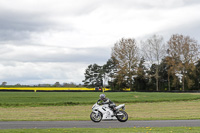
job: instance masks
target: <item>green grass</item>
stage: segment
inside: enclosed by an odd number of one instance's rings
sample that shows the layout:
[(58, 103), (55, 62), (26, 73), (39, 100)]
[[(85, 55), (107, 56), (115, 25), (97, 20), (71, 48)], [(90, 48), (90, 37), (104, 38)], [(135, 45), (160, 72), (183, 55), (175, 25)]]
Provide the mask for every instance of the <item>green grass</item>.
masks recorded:
[[(90, 114), (92, 110), (92, 108), (91, 110), (93, 104), (89, 105), (85, 105), (67, 106), (50, 106), (32, 107), (26, 106), (28, 107), (0, 107), (0, 121), (33, 121), (31, 120), (38, 121), (64, 121), (62, 120), (68, 121), (75, 120), (73, 121), (80, 120), (90, 120)], [(126, 110), (124, 110), (128, 113), (129, 117), (129, 120), (170, 120), (191, 119), (200, 119), (200, 100), (195, 100), (193, 101), (183, 101), (169, 102), (137, 103), (129, 103), (125, 105)]]
[[(47, 121), (52, 120), (52, 121), (59, 120), (90, 120), (89, 116), (91, 112), (91, 107), (97, 100), (99, 96), (100, 92), (40, 92), (36, 93), (32, 92), (0, 92), (0, 121), (14, 121), (25, 120)], [(113, 101), (117, 103), (126, 103), (126, 111), (129, 116), (129, 120), (158, 120), (181, 119), (200, 119), (200, 93), (149, 93), (127, 92), (106, 92), (105, 94)], [(72, 106), (65, 106), (67, 105), (74, 105)]]
[(0, 133), (14, 133), (12, 132), (19, 133), (86, 133), (84, 132), (91, 133), (114, 133), (112, 132), (119, 133), (155, 133), (199, 133), (200, 129), (200, 127), (134, 127), (132, 128), (66, 128), (60, 129), (62, 128), (43, 129), (12, 129), (0, 130)]
[[(54, 106), (73, 105), (87, 105), (95, 103), (99, 97), (100, 92), (35, 92), (0, 92), (0, 106), (4, 107), (15, 106), (13, 107), (20, 106)], [(105, 92), (106, 96), (113, 101), (117, 103), (135, 103), (150, 102), (154, 102), (175, 101), (185, 101), (196, 100), (200, 99), (200, 95), (196, 95), (188, 93), (149, 93), (129, 92)]]

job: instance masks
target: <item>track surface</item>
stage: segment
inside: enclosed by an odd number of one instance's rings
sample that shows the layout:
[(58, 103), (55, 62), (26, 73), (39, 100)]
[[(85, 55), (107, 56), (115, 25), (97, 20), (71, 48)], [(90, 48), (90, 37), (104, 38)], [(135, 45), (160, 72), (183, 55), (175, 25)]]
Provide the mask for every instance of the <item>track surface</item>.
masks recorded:
[(47, 128), (75, 128), (73, 127), (80, 128), (113, 128), (132, 127), (178, 127), (199, 127), (200, 125), (200, 120), (156, 120), (154, 121), (128, 121), (124, 123), (116, 121), (102, 121), (99, 123), (95, 123), (91, 121), (0, 121), (0, 129), (24, 129), (36, 128), (40, 129)]

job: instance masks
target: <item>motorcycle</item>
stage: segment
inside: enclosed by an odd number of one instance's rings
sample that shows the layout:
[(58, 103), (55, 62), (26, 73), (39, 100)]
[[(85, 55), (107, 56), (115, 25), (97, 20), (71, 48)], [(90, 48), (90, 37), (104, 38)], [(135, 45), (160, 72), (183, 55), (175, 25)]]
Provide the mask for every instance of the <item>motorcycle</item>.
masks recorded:
[(124, 111), (125, 109), (125, 104), (121, 104), (115, 107), (114, 108), (115, 112), (110, 108), (108, 104), (100, 105), (97, 103), (95, 103), (92, 108), (92, 113), (91, 111), (90, 117), (93, 122), (100, 122), (102, 120), (117, 120), (121, 122), (126, 122), (128, 119), (128, 114)]

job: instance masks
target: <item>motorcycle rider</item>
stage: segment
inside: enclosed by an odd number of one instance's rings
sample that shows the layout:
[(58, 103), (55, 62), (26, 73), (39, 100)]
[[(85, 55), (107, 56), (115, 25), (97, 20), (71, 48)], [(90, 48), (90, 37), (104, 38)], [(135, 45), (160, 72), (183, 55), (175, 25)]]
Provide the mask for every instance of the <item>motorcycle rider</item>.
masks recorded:
[(116, 112), (116, 108), (115, 110), (116, 105), (108, 98), (107, 99), (105, 94), (100, 94), (99, 98), (100, 96), (100, 99), (96, 102), (100, 105), (104, 104), (108, 104), (111, 109), (112, 109), (115, 115)]

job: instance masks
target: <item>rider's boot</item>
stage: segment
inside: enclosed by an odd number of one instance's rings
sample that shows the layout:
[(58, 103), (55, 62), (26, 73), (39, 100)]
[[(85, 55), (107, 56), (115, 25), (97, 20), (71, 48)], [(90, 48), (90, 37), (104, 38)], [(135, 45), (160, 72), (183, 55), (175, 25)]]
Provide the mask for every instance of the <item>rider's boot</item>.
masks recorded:
[(118, 112), (118, 110), (113, 109), (113, 113), (115, 117), (116, 116)]

